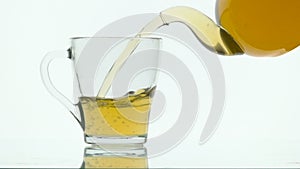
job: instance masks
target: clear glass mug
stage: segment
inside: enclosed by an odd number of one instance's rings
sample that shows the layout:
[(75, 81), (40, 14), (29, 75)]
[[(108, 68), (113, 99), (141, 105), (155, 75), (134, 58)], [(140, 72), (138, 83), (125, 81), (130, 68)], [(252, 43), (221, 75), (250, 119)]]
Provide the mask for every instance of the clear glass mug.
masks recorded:
[[(41, 64), (41, 74), (44, 84), (50, 93), (57, 99), (67, 108), (80, 124), (84, 132), (85, 143), (93, 144), (108, 144), (145, 143), (147, 138), (149, 113), (151, 107), (152, 97), (155, 91), (156, 84), (157, 68), (159, 60), (159, 55), (160, 39), (148, 37), (143, 38), (131, 37), (79, 37), (75, 38), (71, 38), (71, 47), (66, 51), (57, 51), (48, 53), (43, 60)], [(51, 61), (57, 58), (71, 59), (73, 70), (73, 102), (56, 89), (53, 84), (49, 75), (49, 68)], [(129, 57), (120, 61), (120, 56), (127, 52)], [(132, 43), (136, 43), (135, 47), (129, 52), (128, 48)], [(117, 67), (113, 76), (108, 77), (108, 73), (113, 71)], [(104, 81), (108, 88), (103, 90)]]

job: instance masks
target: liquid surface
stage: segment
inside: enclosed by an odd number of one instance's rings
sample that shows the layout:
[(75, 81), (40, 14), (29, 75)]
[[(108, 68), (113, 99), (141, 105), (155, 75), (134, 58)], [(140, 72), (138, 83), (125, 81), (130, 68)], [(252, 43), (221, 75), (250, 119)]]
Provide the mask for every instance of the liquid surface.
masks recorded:
[(112, 157), (106, 156), (101, 157), (94, 156), (96, 157), (90, 156), (92, 157), (85, 157), (84, 160), (85, 164), (84, 168), (147, 168), (148, 166), (147, 158), (145, 157), (126, 157), (110, 156)]
[(218, 0), (216, 7), (216, 16), (218, 21), (234, 38), (242, 47), (247, 54), (257, 56), (275, 56), (280, 55), (293, 49), (300, 45), (300, 1), (298, 0)]
[(146, 25), (136, 36), (136, 38), (134, 38), (130, 41), (125, 49), (118, 58), (106, 76), (97, 96), (100, 97), (104, 97), (108, 91), (112, 83), (115, 76), (127, 59), (134, 51), (141, 41), (140, 37), (145, 37), (151, 34), (155, 31), (162, 26), (172, 24), (170, 23), (178, 22), (183, 24), (190, 28), (199, 41), (199, 45), (204, 45), (207, 49), (222, 55), (235, 55), (244, 53), (240, 47), (231, 36), (227, 32), (217, 25), (208, 17), (199, 11), (195, 9), (188, 7), (179, 6), (177, 7), (170, 8), (161, 12), (160, 15), (155, 18)]
[(109, 136), (113, 137), (128, 136), (144, 136), (147, 134), (148, 124), (148, 118), (151, 105), (151, 100), (155, 90), (155, 86), (151, 88), (141, 89), (134, 92), (128, 92), (125, 96), (118, 98), (111, 99), (107, 98), (102, 98), (80, 97), (80, 104), (81, 110), (84, 115), (85, 130), (85, 134), (91, 136)]

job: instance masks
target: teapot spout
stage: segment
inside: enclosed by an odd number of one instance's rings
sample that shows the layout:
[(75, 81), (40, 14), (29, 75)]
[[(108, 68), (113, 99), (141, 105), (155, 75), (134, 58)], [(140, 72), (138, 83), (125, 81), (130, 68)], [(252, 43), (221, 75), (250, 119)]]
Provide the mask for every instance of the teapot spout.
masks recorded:
[(176, 22), (182, 23), (188, 27), (194, 34), (201, 43), (208, 49), (216, 53), (229, 56), (234, 55), (240, 55), (244, 53), (244, 51), (228, 32), (208, 17), (199, 11), (189, 7), (180, 6), (176, 7), (173, 7), (165, 10), (160, 13), (160, 16), (163, 22), (167, 25), (171, 23)]

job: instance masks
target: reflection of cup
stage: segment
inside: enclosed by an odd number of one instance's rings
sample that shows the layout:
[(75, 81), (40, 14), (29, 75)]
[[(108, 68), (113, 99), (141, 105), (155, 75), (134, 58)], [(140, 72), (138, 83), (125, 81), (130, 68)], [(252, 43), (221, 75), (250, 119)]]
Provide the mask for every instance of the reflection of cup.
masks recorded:
[(148, 163), (146, 147), (145, 149), (142, 144), (138, 144), (130, 145), (132, 144), (122, 145), (115, 144), (113, 145), (103, 145), (93, 146), (85, 148), (84, 156), (84, 160), (81, 168), (148, 168)]
[[(159, 53), (160, 39), (154, 38), (102, 37), (96, 37), (92, 38), (71, 38), (71, 48), (67, 51), (49, 53), (44, 59), (41, 65), (41, 71), (43, 82), (51, 94), (67, 107), (80, 124), (85, 134), (85, 142), (93, 144), (112, 144), (116, 143), (120, 144), (129, 143), (142, 143), (146, 142), (148, 130), (148, 120), (152, 97), (155, 91), (155, 86)], [(58, 57), (65, 58), (69, 58), (73, 66), (74, 73), (73, 78), (73, 88), (74, 102), (70, 101), (55, 88), (50, 80), (48, 68), (52, 60)], [(145, 62), (150, 70), (134, 72), (130, 78), (129, 71), (134, 67), (141, 68), (145, 67)], [(131, 43), (137, 43), (138, 45), (128, 51)], [(121, 56), (126, 56), (124, 62), (117, 59)], [(110, 72), (116, 72), (115, 76), (107, 76)], [(100, 96), (101, 90), (104, 86), (104, 91)], [(117, 64), (120, 68), (114, 69)], [(106, 83), (108, 78), (109, 83)]]

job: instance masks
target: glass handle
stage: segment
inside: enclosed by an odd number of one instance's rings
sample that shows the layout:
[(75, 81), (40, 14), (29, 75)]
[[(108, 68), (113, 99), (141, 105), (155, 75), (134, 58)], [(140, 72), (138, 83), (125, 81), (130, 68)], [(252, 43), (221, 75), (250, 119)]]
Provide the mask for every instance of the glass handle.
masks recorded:
[(75, 118), (79, 121), (79, 118), (74, 114), (74, 110), (75, 106), (71, 101), (58, 90), (55, 87), (51, 80), (49, 73), (49, 67), (51, 62), (55, 59), (61, 58), (62, 59), (68, 59), (69, 57), (69, 51), (64, 51), (60, 50), (62, 51), (55, 51), (47, 53), (43, 59), (40, 66), (40, 71), (42, 80), (49, 93), (54, 97), (68, 109)]

